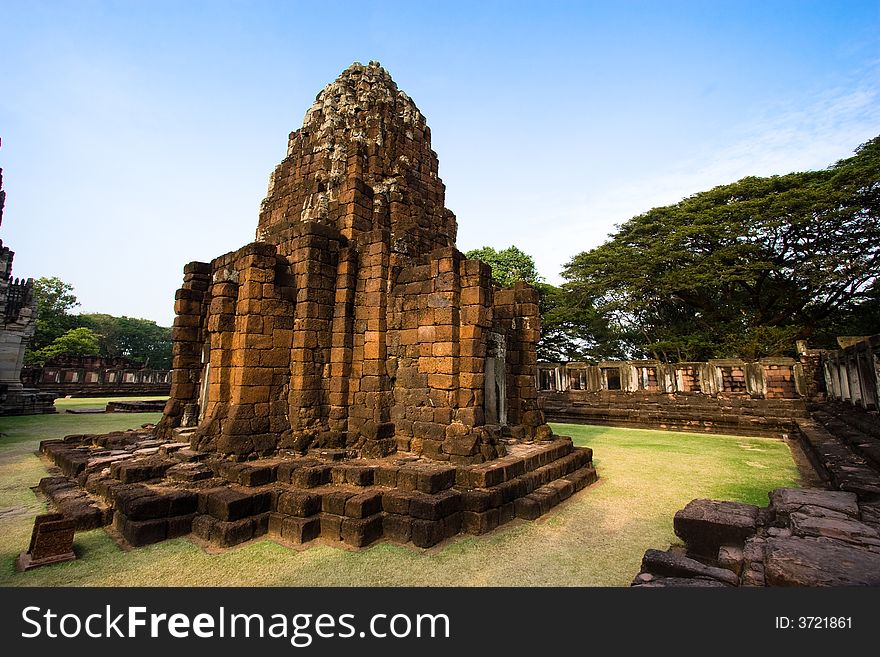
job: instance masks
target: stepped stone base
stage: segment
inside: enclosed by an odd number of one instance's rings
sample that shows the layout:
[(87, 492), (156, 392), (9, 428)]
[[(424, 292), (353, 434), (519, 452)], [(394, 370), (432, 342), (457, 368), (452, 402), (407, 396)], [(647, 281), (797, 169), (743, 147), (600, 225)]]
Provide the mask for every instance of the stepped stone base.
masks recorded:
[(191, 534), (213, 546), (226, 548), (266, 534), (283, 543), (301, 545), (319, 538), (360, 549), (380, 539), (427, 548), (459, 533), (483, 534), (515, 518), (534, 520), (597, 479), (590, 448), (574, 448), (570, 438), (555, 436), (536, 442), (507, 441), (505, 457), (473, 465), (452, 465), (405, 452), (374, 459), (357, 458), (357, 452), (341, 449), (316, 449), (304, 454), (284, 453), (245, 462), (218, 459), (216, 455), (193, 451), (186, 443), (154, 439), (150, 432), (128, 432), (103, 435), (79, 435), (41, 443), (40, 450), (61, 470), (61, 476), (43, 478), (39, 487), (61, 511), (77, 520), (78, 530), (110, 525), (133, 547)]

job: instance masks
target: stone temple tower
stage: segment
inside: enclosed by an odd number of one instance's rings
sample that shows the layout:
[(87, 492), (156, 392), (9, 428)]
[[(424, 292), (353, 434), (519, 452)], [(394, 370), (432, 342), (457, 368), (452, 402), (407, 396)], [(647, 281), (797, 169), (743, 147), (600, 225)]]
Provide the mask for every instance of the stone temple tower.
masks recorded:
[(194, 428), (191, 438), (194, 449), (241, 457), (314, 447), (357, 449), (362, 456), (380, 457), (398, 450), (459, 464), (472, 464), (495, 458), (505, 449), (500, 437), (545, 438), (551, 434), (537, 405), (535, 346), (539, 336), (538, 294), (524, 283), (507, 290), (493, 285), (489, 266), (466, 258), (455, 247), (457, 219), (444, 205), (445, 192), (423, 114), (378, 63), (353, 64), (319, 94), (299, 129), (289, 135), (286, 158), (272, 171), (253, 243), (208, 263), (194, 262), (184, 267), (184, 283), (176, 295), (172, 394), (158, 432), (168, 436), (177, 428)]
[(301, 128), (289, 136), (287, 154), (271, 175), (254, 242), (207, 263), (189, 262), (176, 295), (171, 396), (156, 431), (66, 438), (42, 443), (42, 449), (69, 477), (45, 478), (40, 487), (61, 510), (83, 519), (78, 526), (91, 528), (110, 521), (129, 544), (139, 546), (190, 533), (216, 547), (229, 547), (265, 534), (283, 543), (304, 544), (317, 539), (361, 548), (381, 538), (426, 548), (459, 533), (483, 534), (515, 518), (534, 520), (597, 479), (590, 448), (575, 447), (570, 437), (554, 436), (537, 404), (535, 348), (539, 335), (538, 293), (524, 282), (505, 290), (492, 283), (490, 267), (455, 249), (456, 219), (444, 204), (444, 189), (423, 115), (377, 63), (352, 65), (318, 95)]

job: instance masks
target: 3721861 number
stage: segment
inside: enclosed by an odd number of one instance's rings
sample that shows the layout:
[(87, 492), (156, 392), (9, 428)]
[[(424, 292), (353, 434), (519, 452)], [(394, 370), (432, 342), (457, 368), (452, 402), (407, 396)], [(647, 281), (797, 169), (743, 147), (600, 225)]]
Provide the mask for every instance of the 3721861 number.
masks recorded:
[(852, 617), (830, 617), (808, 616), (803, 616), (798, 618), (798, 628), (803, 629), (851, 629), (852, 625)]

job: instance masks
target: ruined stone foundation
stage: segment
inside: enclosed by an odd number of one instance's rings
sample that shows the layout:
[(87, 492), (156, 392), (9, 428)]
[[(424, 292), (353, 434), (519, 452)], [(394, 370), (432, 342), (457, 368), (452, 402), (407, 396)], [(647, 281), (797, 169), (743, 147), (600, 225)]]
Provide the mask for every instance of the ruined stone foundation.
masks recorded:
[(140, 545), (191, 532), (214, 545), (229, 546), (268, 532), (288, 542), (303, 543), (318, 537), (359, 547), (381, 538), (427, 547), (462, 531), (480, 534), (516, 517), (534, 519), (596, 479), (589, 449), (574, 448), (570, 439), (553, 435), (537, 403), (535, 348), (540, 329), (537, 291), (522, 283), (505, 290), (492, 283), (490, 268), (455, 249), (456, 218), (444, 205), (445, 192), (423, 115), (378, 64), (353, 65), (318, 95), (301, 128), (289, 135), (287, 154), (270, 176), (268, 195), (262, 203), (255, 242), (206, 263), (188, 263), (177, 295), (171, 396), (155, 435), (75, 436), (42, 445), (61, 473), (40, 483), (45, 493), (88, 526), (111, 523), (130, 544)]

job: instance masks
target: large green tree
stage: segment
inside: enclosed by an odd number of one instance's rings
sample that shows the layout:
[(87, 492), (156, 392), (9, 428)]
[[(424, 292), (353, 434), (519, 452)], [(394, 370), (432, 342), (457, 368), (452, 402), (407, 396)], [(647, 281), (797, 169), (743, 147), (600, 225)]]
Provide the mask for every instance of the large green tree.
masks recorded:
[(563, 272), (571, 301), (583, 308), (594, 308), (624, 329), (620, 341), (626, 351), (674, 360), (729, 356), (752, 358), (789, 352), (796, 338), (828, 339), (826, 329), (855, 312), (875, 294), (880, 255), (880, 137), (860, 146), (855, 155), (824, 170), (764, 178), (750, 177), (690, 197), (673, 206), (655, 208), (624, 223), (605, 245), (573, 257)]
[(34, 281), (34, 294), (37, 301), (37, 309), (35, 333), (29, 344), (29, 350), (34, 351), (42, 349), (67, 332), (78, 325), (76, 317), (70, 313), (79, 304), (75, 295), (73, 286), (56, 277), (41, 277)]
[(79, 316), (84, 325), (88, 326), (98, 335), (101, 356), (112, 357), (125, 357), (135, 362), (149, 366), (155, 369), (167, 369), (171, 367), (172, 345), (170, 328), (158, 326), (154, 321), (123, 316), (119, 317), (106, 314), (84, 314)]
[[(48, 358), (67, 355), (98, 355), (106, 357), (126, 357), (136, 363), (147, 365), (155, 369), (169, 369), (171, 365), (171, 329), (159, 326), (151, 320), (114, 316), (107, 314), (71, 314), (72, 310), (79, 305), (72, 286), (56, 277), (36, 279), (34, 289), (38, 307), (35, 333), (25, 357), (27, 364), (44, 364)], [(75, 329), (83, 329), (77, 333), (70, 333)], [(97, 346), (92, 350), (92, 339)]]
[(598, 313), (594, 307), (588, 304), (578, 304), (572, 297), (572, 293), (565, 288), (539, 282), (535, 285), (541, 294), (540, 310), (541, 314), (541, 337), (537, 345), (538, 361), (550, 362), (611, 359), (626, 357), (620, 338), (620, 328), (613, 325), (608, 318)]
[(519, 280), (533, 284), (542, 280), (537, 271), (533, 257), (512, 245), (506, 249), (500, 250), (488, 246), (466, 252), (465, 256), (470, 259), (478, 259), (491, 266), (493, 279), (503, 287), (511, 287)]
[(66, 332), (41, 349), (30, 353), (29, 360), (30, 364), (43, 365), (52, 358), (70, 356), (87, 356), (98, 355), (100, 349), (97, 335), (89, 329), (84, 327), (77, 327)]

